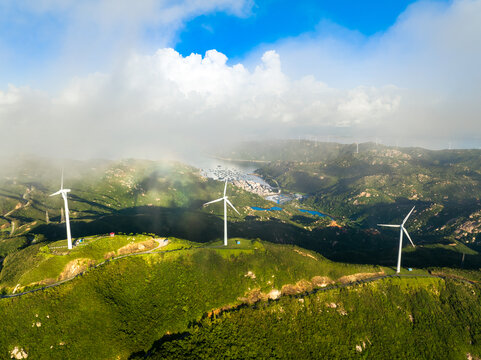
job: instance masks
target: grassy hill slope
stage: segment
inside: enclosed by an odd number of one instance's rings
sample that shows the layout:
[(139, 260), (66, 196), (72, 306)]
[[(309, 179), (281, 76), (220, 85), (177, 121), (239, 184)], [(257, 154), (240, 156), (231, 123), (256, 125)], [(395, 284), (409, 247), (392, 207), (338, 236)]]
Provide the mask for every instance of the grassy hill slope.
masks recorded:
[(291, 292), (302, 291), (352, 273), (376, 273), (383, 270), (372, 266), (356, 266), (334, 263), (323, 258), (317, 254), (296, 247), (242, 240), (244, 244), (241, 249), (230, 248), (197, 248), (135, 256), (113, 261), (60, 286), (16, 298), (0, 299), (0, 333), (0, 357), (7, 358), (15, 347), (22, 348), (33, 358), (63, 359), (116, 358), (126, 359), (131, 353), (148, 350), (155, 341), (168, 333), (185, 331), (190, 323), (200, 320), (205, 313), (215, 309), (263, 298), (274, 289), (282, 290), (284, 285), (292, 284), (283, 290)]

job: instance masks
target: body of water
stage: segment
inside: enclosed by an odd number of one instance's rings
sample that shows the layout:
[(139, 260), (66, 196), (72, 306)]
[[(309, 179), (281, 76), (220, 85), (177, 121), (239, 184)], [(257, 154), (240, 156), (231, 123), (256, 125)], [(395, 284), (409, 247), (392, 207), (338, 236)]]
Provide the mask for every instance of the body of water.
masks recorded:
[(278, 207), (274, 207), (276, 206), (269, 208), (252, 207), (250, 208), (257, 211), (282, 211), (282, 208)]
[(333, 218), (328, 215), (322, 213), (318, 211), (303, 209), (299, 209), (299, 211), (304, 213), (308, 213), (315, 216), (326, 217), (330, 218), (332, 221), (332, 219)]

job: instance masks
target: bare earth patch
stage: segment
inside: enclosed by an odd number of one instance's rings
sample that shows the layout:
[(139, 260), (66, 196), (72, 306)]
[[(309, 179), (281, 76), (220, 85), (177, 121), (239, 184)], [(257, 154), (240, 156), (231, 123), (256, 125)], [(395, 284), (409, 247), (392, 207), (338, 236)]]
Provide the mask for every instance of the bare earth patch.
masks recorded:
[(20, 348), (17, 346), (10, 352), (11, 358), (16, 359), (24, 359), (28, 358), (28, 355), (23, 348)]
[(269, 299), (274, 300), (278, 299), (281, 295), (281, 292), (279, 290), (275, 289), (274, 289), (270, 291), (267, 295)]
[(319, 260), (314, 256), (308, 253), (303, 252), (297, 249), (294, 249), (294, 251), (303, 256), (312, 258), (313, 259), (317, 261)]
[(117, 252), (118, 255), (124, 255), (132, 253), (148, 251), (156, 247), (157, 245), (156, 241), (152, 239), (138, 243), (132, 243), (125, 246), (119, 249)]
[(104, 259), (107, 260), (115, 256), (115, 252), (113, 251), (111, 251), (104, 254)]
[(310, 291), (313, 289), (313, 284), (305, 279), (301, 279), (303, 280), (298, 281), (295, 285), (289, 284), (284, 285), (281, 290), (282, 295), (293, 295)]
[(75, 259), (71, 261), (67, 264), (62, 272), (59, 276), (58, 280), (63, 280), (71, 278), (86, 270), (95, 264), (95, 261), (91, 259), (85, 258), (78, 258), (80, 259)]
[(325, 286), (335, 283), (329, 277), (325, 276), (316, 276), (311, 279), (311, 282), (314, 287), (327, 287)]
[(259, 301), (265, 301), (268, 299), (268, 295), (264, 293), (259, 289), (253, 289), (247, 293), (245, 297), (240, 297), (238, 298), (241, 302), (246, 303), (251, 305)]
[(332, 220), (329, 226), (331, 227), (335, 227), (342, 228), (342, 226), (338, 224), (335, 220)]
[(344, 276), (338, 279), (339, 282), (344, 284), (347, 283), (353, 282), (366, 279), (371, 278), (376, 276), (385, 275), (385, 271), (380, 271), (382, 272), (370, 273), (358, 273)]
[[(269, 299), (275, 300), (282, 296), (296, 295), (306, 293), (318, 288), (322, 288), (336, 283), (327, 276), (315, 276), (310, 281), (303, 279), (299, 280), (296, 284), (286, 284), (282, 286), (281, 290), (274, 289), (267, 293), (262, 292), (260, 288), (256, 288), (251, 290), (243, 297), (238, 298), (241, 302), (246, 303), (251, 305), (260, 301), (266, 301)], [(337, 280), (341, 283), (347, 283), (354, 282), (358, 280), (366, 279), (386, 274), (383, 271), (375, 273), (360, 273), (344, 276)], [(344, 310), (344, 308), (340, 308), (338, 312), (342, 315), (347, 315), (347, 311)], [(309, 257), (309, 254), (304, 255)]]

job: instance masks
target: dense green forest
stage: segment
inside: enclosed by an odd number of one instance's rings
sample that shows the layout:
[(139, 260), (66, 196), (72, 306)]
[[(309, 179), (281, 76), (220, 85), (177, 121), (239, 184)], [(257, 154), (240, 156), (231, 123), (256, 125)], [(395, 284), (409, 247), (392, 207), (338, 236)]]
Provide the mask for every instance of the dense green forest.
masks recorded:
[(460, 241), (477, 249), (481, 227), (481, 150), (451, 150), (435, 151), (418, 148), (401, 148), (367, 143), (359, 144), (359, 153), (354, 144), (321, 143), (310, 141), (286, 141), (256, 142), (241, 144), (223, 155), (233, 159), (264, 159), (257, 172), (274, 186), (279, 186), (282, 190), (305, 194), (303, 205), (312, 207), (354, 226), (370, 229), (380, 222), (400, 222), (412, 206), (416, 206), (415, 219), (409, 228), (423, 242), (435, 242), (444, 239), (448, 242)]
[(354, 287), (328, 291), (300, 297), (284, 297), (276, 302), (264, 303), (215, 316), (207, 317), (192, 325), (186, 332), (164, 336), (146, 353), (135, 353), (132, 359), (141, 359), (145, 357), (152, 359), (219, 359), (223, 358), (242, 359), (276, 358), (283, 359), (307, 359), (311, 358), (334, 359), (465, 359), (481, 355), (481, 331), (480, 286), (448, 280), (430, 279), (389, 279)]
[[(168, 333), (185, 331), (190, 323), (201, 319), (205, 313), (218, 309), (267, 298), (272, 290), (277, 297), (283, 292), (294, 293), (307, 290), (336, 281), (346, 275), (360, 273), (376, 274), (384, 270), (374, 266), (357, 266), (332, 262), (315, 253), (294, 247), (239, 239), (242, 247), (238, 249), (233, 246), (216, 248), (185, 248), (178, 251), (160, 252), (120, 259), (110, 262), (60, 286), (14, 298), (0, 299), (0, 358), (8, 358), (12, 349), (19, 346), (34, 358), (63, 359), (72, 359), (128, 357), (130, 353), (148, 350), (154, 341)], [(288, 283), (293, 286), (285, 288)]]

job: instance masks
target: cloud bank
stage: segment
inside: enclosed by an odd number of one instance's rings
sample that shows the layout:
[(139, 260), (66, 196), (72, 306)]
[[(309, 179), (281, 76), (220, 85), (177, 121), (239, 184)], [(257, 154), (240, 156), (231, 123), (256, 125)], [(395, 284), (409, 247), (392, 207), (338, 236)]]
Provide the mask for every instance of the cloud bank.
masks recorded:
[[(481, 62), (481, 43), (478, 38), (481, 33), (481, 0), (455, 0), (451, 2), (420, 1), (413, 4), (399, 17), (394, 25), (384, 32), (368, 37), (327, 22), (321, 22), (315, 32), (265, 45), (277, 51), (283, 60), (283, 68), (289, 77), (301, 77), (307, 74), (312, 75), (334, 87), (347, 89), (359, 86), (381, 87), (391, 83), (401, 90), (401, 105), (393, 115), (385, 118), (384, 125), (377, 129), (380, 136), (398, 137), (406, 143), (428, 146), (447, 146), (449, 138), (459, 146), (481, 146), (481, 122), (479, 118), (481, 107), (479, 100), (481, 93), (481, 72), (478, 67)], [(263, 46), (253, 53), (253, 61), (264, 50)], [(407, 140), (415, 138), (416, 142)]]
[(8, 135), (2, 143), (2, 149), (33, 150), (51, 155), (58, 154), (76, 157), (101, 157), (132, 156), (155, 157), (165, 153), (178, 152), (187, 146), (191, 152), (216, 143), (224, 147), (227, 142), (256, 138), (287, 137), (303, 133), (304, 129), (324, 129), (328, 127), (374, 126), (399, 108), (401, 98), (396, 87), (375, 88), (360, 87), (347, 91), (332, 88), (312, 77), (292, 80), (283, 73), (279, 56), (275, 51), (266, 51), (253, 71), (247, 70), (242, 64), (228, 65), (226, 56), (215, 50), (208, 51), (204, 57), (196, 54), (184, 57), (171, 48), (163, 48), (151, 55), (134, 55), (110, 74), (95, 73), (85, 77), (73, 79), (56, 97), (32, 89), (12, 87), (0, 94), (0, 132)]
[[(92, 72), (72, 78), (53, 92), (40, 87), (10, 85), (0, 92), (0, 132), (3, 136), (0, 148), (3, 154), (23, 152), (65, 157), (136, 157), (159, 158), (178, 153), (194, 153), (206, 149), (211, 150), (239, 140), (306, 137), (313, 136), (326, 141), (329, 135), (343, 137), (348, 141), (381, 139), (384, 143), (444, 147), (450, 142), (458, 146), (481, 146), (480, 102), (481, 88), (479, 65), (481, 61), (481, 43), (476, 41), (481, 29), (481, 0), (457, 0), (445, 6), (430, 2), (416, 3), (408, 9), (387, 32), (368, 38), (330, 24), (321, 23), (317, 32), (269, 45), (238, 64), (231, 64), (220, 51), (212, 50), (203, 55), (182, 56), (170, 47), (161, 47), (155, 51), (132, 51), (119, 57), (108, 71)], [(100, 14), (110, 14), (107, 19), (99, 18), (98, 23), (114, 32), (119, 21), (129, 14), (120, 7), (116, 14), (103, 9)], [(159, 14), (147, 6), (130, 20), (135, 28), (150, 22), (157, 23)], [(179, 21), (200, 11), (206, 11), (207, 2), (186, 2), (180, 4), (193, 6), (191, 10), (179, 10)], [(247, 2), (238, 8), (236, 1), (210, 2), (243, 16)], [(44, 0), (35, 11), (64, 11), (55, 0)], [(71, 11), (79, 2), (61, 2)], [(165, 2), (168, 10), (176, 14), (176, 4)], [(169, 16), (168, 26), (176, 27), (175, 16)], [(84, 11), (93, 3), (86, 0)], [(95, 2), (107, 6), (109, 2)]]

